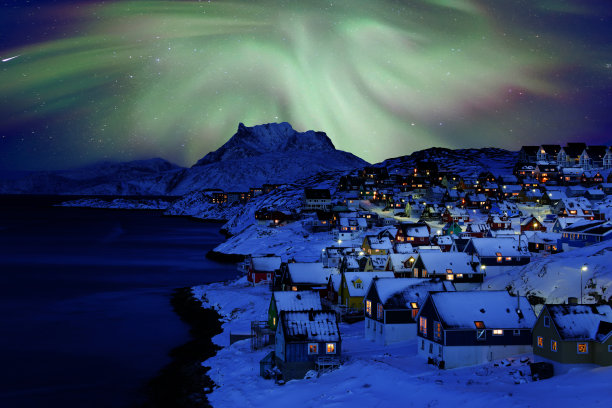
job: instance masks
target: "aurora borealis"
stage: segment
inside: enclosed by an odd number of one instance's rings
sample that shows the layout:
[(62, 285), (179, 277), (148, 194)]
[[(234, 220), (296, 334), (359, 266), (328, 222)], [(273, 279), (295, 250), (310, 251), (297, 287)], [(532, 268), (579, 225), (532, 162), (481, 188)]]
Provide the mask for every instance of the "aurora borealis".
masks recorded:
[(425, 0), (219, 1), (118, 1), (112, 2), (22, 1), (1, 3), (0, 82), (0, 169), (54, 169), (78, 166), (102, 160), (127, 160), (160, 156), (182, 165), (190, 165), (225, 142), (235, 131), (239, 121), (249, 125), (286, 121), (301, 131), (310, 129), (326, 131), (337, 147), (374, 162), (434, 146), (455, 148), (493, 146), (517, 150), (523, 144), (558, 143), (581, 140), (591, 143), (610, 143), (612, 131), (612, 5), (605, 1), (534, 0), (530, 1)]

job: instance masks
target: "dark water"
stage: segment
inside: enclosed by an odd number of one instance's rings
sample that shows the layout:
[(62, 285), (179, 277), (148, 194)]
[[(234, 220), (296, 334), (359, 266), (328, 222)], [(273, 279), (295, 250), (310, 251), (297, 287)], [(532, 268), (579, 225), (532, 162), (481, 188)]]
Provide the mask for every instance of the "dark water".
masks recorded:
[(187, 219), (162, 217), (160, 213), (57, 208), (4, 201), (0, 205), (0, 407), (125, 407), (141, 402), (143, 385), (170, 361), (167, 352), (188, 340), (188, 328), (172, 311), (169, 301), (173, 288), (229, 279), (237, 275), (235, 266), (218, 264), (204, 258), (207, 252), (224, 239), (218, 232), (220, 225), (195, 222)]

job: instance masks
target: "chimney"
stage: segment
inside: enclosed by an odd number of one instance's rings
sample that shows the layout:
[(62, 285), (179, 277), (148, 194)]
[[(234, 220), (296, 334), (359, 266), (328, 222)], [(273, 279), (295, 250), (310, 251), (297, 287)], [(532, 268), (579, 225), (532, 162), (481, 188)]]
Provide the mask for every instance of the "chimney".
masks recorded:
[(568, 297), (568, 305), (578, 305), (578, 299), (575, 297)]

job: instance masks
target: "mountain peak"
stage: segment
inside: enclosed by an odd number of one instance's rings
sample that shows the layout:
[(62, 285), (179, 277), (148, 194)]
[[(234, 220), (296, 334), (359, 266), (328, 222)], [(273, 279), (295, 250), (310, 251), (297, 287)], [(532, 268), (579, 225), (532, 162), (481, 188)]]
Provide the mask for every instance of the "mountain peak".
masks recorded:
[(204, 165), (225, 160), (241, 159), (274, 152), (309, 151), (336, 151), (333, 143), (325, 133), (310, 130), (305, 132), (298, 132), (287, 122), (271, 123), (249, 127), (240, 122), (237, 131), (225, 144), (215, 151), (208, 154), (197, 162), (196, 166)]

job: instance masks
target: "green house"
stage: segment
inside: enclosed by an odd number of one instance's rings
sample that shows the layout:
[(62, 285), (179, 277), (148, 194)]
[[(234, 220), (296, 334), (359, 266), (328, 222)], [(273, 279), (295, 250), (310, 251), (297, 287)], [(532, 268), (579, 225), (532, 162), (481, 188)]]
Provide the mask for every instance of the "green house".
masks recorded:
[(596, 364), (604, 366), (612, 365), (612, 308), (608, 305), (600, 305), (556, 304), (554, 305), (545, 305), (540, 313), (533, 330), (533, 352), (538, 359), (567, 364)]
[(458, 223), (454, 222), (449, 222), (443, 227), (442, 231), (443, 235), (452, 235), (459, 236), (463, 232), (461, 227)]

